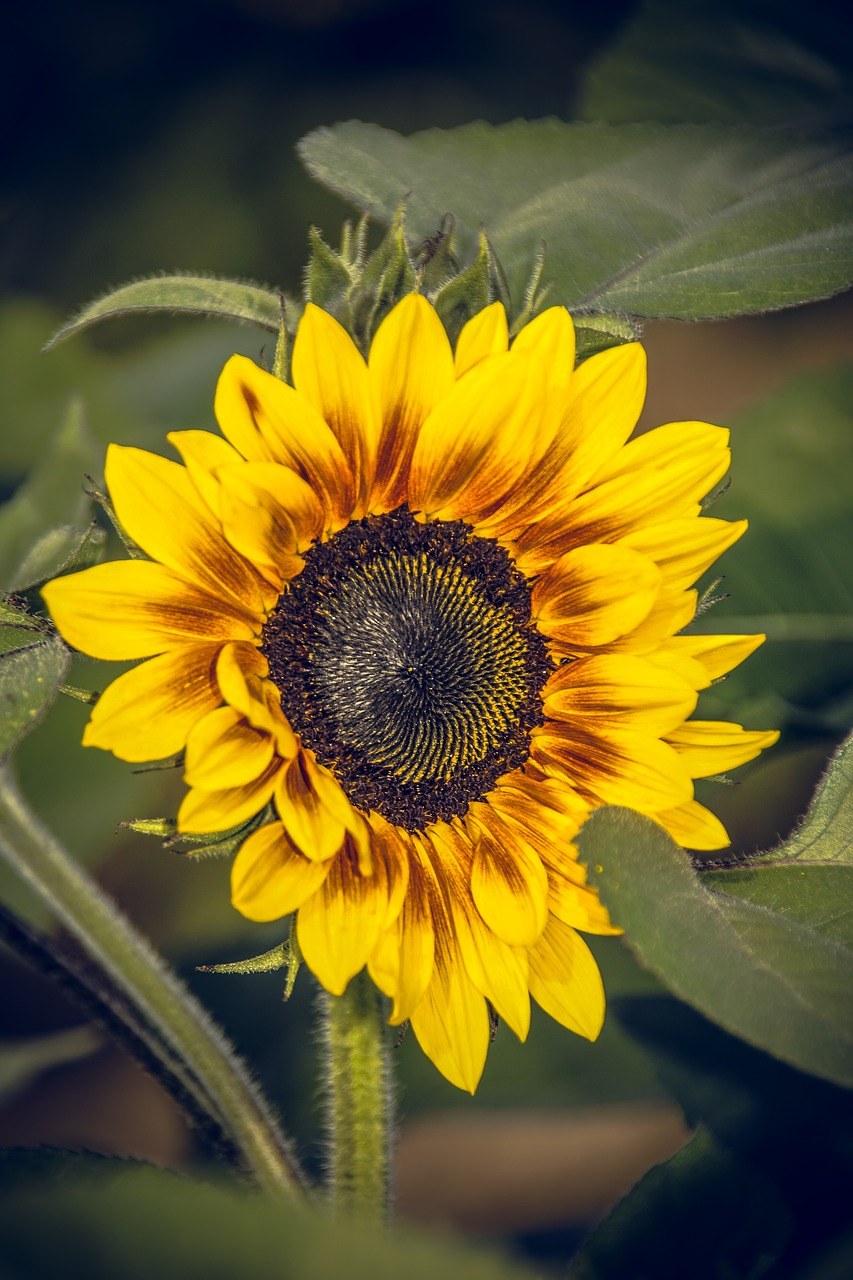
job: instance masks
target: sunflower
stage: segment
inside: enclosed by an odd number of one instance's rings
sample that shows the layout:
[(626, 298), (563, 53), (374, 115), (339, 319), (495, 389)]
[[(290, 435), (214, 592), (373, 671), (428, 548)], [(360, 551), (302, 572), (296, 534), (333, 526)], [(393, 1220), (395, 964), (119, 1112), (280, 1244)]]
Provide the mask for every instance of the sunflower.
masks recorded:
[(454, 350), (435, 311), (423, 295), (406, 296), (380, 324), (366, 360), (335, 318), (309, 303), (294, 339), (291, 386), (238, 355), (228, 361), (218, 383), (214, 408), (223, 435), (191, 430), (168, 435), (183, 464), (133, 448), (110, 447), (105, 477), (120, 525), (149, 558), (100, 565), (53, 581), (43, 592), (57, 626), (72, 646), (99, 659), (147, 660), (114, 680), (94, 709), (83, 740), (135, 763), (184, 752), (187, 793), (178, 815), (179, 832), (210, 833), (249, 824), (231, 872), (233, 903), (250, 920), (267, 922), (293, 914), (303, 959), (329, 993), (340, 994), (363, 967), (391, 1002), (390, 1023), (410, 1023), (422, 1048), (450, 1081), (473, 1092), (481, 1075), (490, 1037), (490, 1007), (524, 1040), (530, 1023), (530, 996), (562, 1025), (592, 1040), (603, 1022), (604, 996), (597, 965), (579, 933), (617, 933), (578, 861), (571, 841), (591, 808), (617, 803), (647, 814), (687, 847), (709, 851), (729, 842), (720, 821), (694, 799), (693, 780), (741, 765), (778, 736), (691, 718), (700, 691), (746, 658), (763, 636), (680, 634), (697, 612), (696, 580), (747, 526), (702, 515), (701, 501), (728, 469), (727, 431), (698, 421), (669, 424), (630, 440), (645, 396), (645, 358), (637, 342), (605, 350), (575, 367), (574, 329), (568, 311), (556, 306), (535, 317), (510, 344), (505, 309), (496, 302), (466, 323)]

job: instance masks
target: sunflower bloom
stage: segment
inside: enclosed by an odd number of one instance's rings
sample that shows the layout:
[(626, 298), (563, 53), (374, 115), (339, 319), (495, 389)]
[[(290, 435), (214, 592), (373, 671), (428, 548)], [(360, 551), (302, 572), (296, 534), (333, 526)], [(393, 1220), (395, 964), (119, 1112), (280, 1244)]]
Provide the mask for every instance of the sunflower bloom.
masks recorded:
[(423, 1049), (451, 1082), (475, 1090), (489, 1044), (489, 1004), (522, 1040), (528, 1033), (531, 997), (564, 1026), (592, 1040), (603, 1022), (604, 996), (597, 965), (579, 933), (617, 933), (576, 858), (572, 840), (591, 808), (618, 803), (650, 816), (687, 847), (709, 851), (729, 842), (720, 821), (694, 799), (693, 779), (741, 765), (778, 735), (691, 718), (700, 690), (742, 662), (763, 636), (682, 636), (697, 607), (696, 581), (747, 525), (702, 516), (700, 502), (728, 469), (727, 431), (699, 422), (669, 424), (629, 441), (646, 393), (644, 352), (636, 342), (607, 350), (574, 368), (574, 331), (568, 311), (555, 306), (529, 323), (510, 345), (505, 312), (497, 302), (468, 322), (454, 349), (426, 298), (411, 294), (382, 321), (366, 361), (334, 318), (309, 303), (294, 340), (293, 387), (236, 355), (221, 373), (214, 409), (223, 435), (184, 430), (168, 436), (183, 464), (131, 448), (110, 447), (105, 475), (118, 520), (150, 559), (100, 565), (49, 583), (44, 598), (68, 642), (98, 659), (146, 659), (113, 682), (95, 707), (83, 741), (137, 763), (185, 751), (186, 796), (178, 816), (179, 832), (213, 833), (255, 820), (232, 865), (232, 902), (249, 919), (269, 922), (294, 913), (303, 960), (329, 992), (338, 995), (364, 966), (391, 1002), (391, 1024), (410, 1023)]

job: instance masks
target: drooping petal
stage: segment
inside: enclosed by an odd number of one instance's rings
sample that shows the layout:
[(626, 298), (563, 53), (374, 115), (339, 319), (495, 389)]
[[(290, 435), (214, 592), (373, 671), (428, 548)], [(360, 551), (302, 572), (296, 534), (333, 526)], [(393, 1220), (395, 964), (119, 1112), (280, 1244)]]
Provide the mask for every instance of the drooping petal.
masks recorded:
[(244, 786), (263, 774), (271, 762), (274, 751), (274, 739), (266, 732), (253, 728), (238, 711), (228, 705), (212, 711), (196, 722), (188, 736), (184, 777), (189, 786), (212, 791)]
[(561, 667), (551, 676), (543, 691), (543, 703), (546, 715), (558, 721), (586, 723), (590, 720), (634, 728), (660, 736), (679, 726), (695, 711), (698, 693), (678, 675), (643, 657), (621, 654), (586, 657)]
[(133, 540), (154, 560), (170, 568), (203, 591), (243, 607), (251, 615), (257, 615), (264, 607), (264, 595), (259, 577), (253, 567), (227, 543), (208, 505), (199, 494), (185, 467), (143, 450), (112, 445), (108, 449), (105, 470), (106, 482), (120, 523)]
[(217, 666), (217, 678), (223, 699), (243, 716), (251, 727), (272, 735), (279, 755), (284, 759), (290, 759), (297, 752), (297, 742), (294, 732), (280, 709), (280, 693), (270, 680), (264, 678), (268, 673), (268, 660), (257, 648), (243, 644), (228, 644), (223, 647)]
[(747, 731), (742, 726), (728, 722), (693, 720), (667, 735), (667, 740), (678, 753), (693, 778), (711, 776), (739, 766), (756, 757), (763, 750), (774, 744), (780, 736), (778, 731)]
[(300, 751), (281, 771), (275, 797), (276, 808), (290, 839), (308, 857), (314, 860), (325, 861), (335, 856), (341, 849), (348, 829), (338, 814), (325, 806), (315, 786), (316, 769), (304, 751)]
[(393, 995), (394, 1005), (388, 1022), (392, 1025), (399, 1025), (409, 1020), (423, 998), (432, 978), (434, 959), (435, 937), (433, 921), (432, 900), (436, 891), (432, 876), (414, 851), (410, 861), (408, 889), (396, 927), (396, 950), (394, 962), (394, 988), (389, 994)]
[(677, 843), (685, 848), (700, 851), (711, 851), (727, 847), (730, 842), (727, 831), (716, 815), (694, 800), (675, 808), (659, 812), (654, 815), (654, 820), (664, 827)]
[(112, 751), (118, 758), (132, 762), (144, 762), (173, 755), (182, 750), (193, 727), (221, 701), (215, 674), (219, 645), (187, 645), (147, 661), (120, 676), (104, 691), (94, 708), (83, 735), (83, 744)]
[(248, 821), (264, 809), (273, 796), (278, 776), (282, 766), (279, 758), (274, 758), (265, 771), (246, 785), (212, 791), (196, 788), (190, 790), (179, 808), (177, 821), (178, 831), (193, 834), (207, 834), (228, 830)]
[(434, 309), (424, 296), (412, 294), (403, 299), (380, 324), (370, 349), (368, 367), (380, 428), (375, 481), (370, 503), (371, 511), (390, 511), (406, 500), (410, 462), (420, 428), (433, 409), (450, 390), (454, 379), (453, 356), (445, 330)]
[(235, 355), (227, 362), (218, 382), (215, 401), (215, 413), (223, 434), (248, 461), (276, 462), (291, 468), (311, 486), (322, 503), (328, 528), (340, 529), (349, 519), (355, 504), (355, 483), (350, 466), (332, 429), (312, 404), (286, 383), (261, 369), (245, 357)]
[(254, 921), (265, 922), (276, 920), (296, 910), (320, 889), (329, 871), (330, 863), (319, 863), (306, 858), (289, 841), (281, 823), (274, 822), (263, 825), (248, 836), (238, 852), (232, 868), (231, 879), (232, 903), (241, 914)]
[(489, 1023), (485, 1001), (469, 977), (463, 963), (453, 925), (445, 910), (438, 909), (438, 919), (434, 913), (435, 941), (435, 961), (429, 986), (411, 1017), (411, 1026), (423, 1050), (447, 1079), (458, 1087), (474, 1094), (483, 1071), (489, 1043)]
[(460, 378), (478, 363), (490, 356), (506, 353), (509, 343), (508, 324), (504, 304), (498, 301), (491, 304), (471, 318), (463, 327), (457, 340), (455, 355), (455, 377)]
[(527, 1038), (530, 1022), (530, 1009), (527, 954), (523, 947), (509, 945), (486, 926), (471, 902), (465, 902), (455, 897), (452, 901), (452, 914), (461, 958), (469, 977), (479, 992), (491, 1003), (495, 1010), (522, 1042)]
[(528, 946), (534, 942), (546, 924), (548, 884), (546, 873), (536, 852), (486, 804), (471, 805), (470, 813), (476, 837), (471, 875), (471, 892), (478, 911), (489, 928), (506, 943), (516, 946)]
[(564, 924), (572, 928), (598, 935), (613, 936), (623, 932), (611, 920), (596, 891), (578, 881), (574, 873), (580, 865), (566, 854), (561, 857), (555, 852), (548, 866), (548, 877), (549, 885), (548, 906), (551, 913)]
[(167, 567), (146, 560), (109, 562), (53, 580), (41, 592), (62, 635), (73, 647), (98, 659), (117, 660), (144, 658), (193, 643), (252, 640), (259, 623), (229, 600), (215, 598), (192, 586)]
[(605, 1008), (604, 988), (597, 965), (587, 946), (574, 930), (552, 915), (541, 937), (529, 953), (529, 982), (531, 995), (547, 1013), (564, 1026), (589, 1040), (596, 1040), (603, 1023)]
[(373, 479), (379, 434), (370, 388), (367, 366), (348, 333), (331, 315), (308, 302), (299, 324), (293, 348), (292, 365), (294, 385), (299, 393), (323, 416), (337, 439), (353, 475), (360, 479), (360, 497), (363, 505)]
[(533, 616), (542, 632), (557, 641), (563, 649), (607, 644), (635, 629), (649, 614), (657, 597), (661, 581), (661, 572), (650, 559), (621, 545), (594, 544), (575, 548), (564, 555), (534, 583), (531, 604)]
[(297, 937), (305, 961), (323, 986), (334, 995), (341, 995), (352, 977), (364, 967), (379, 938), (388, 911), (388, 886), (383, 863), (378, 859), (372, 875), (364, 875), (359, 868), (359, 857), (351, 838), (348, 837), (341, 851), (329, 864), (329, 870), (320, 891), (300, 909), (297, 919)]

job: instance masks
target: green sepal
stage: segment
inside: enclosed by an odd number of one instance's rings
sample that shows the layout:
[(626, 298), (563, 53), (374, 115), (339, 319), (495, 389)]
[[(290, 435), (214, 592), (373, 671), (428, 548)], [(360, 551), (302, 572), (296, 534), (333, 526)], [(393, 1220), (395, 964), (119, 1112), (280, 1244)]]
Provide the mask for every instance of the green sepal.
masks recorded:
[(138, 833), (157, 837), (162, 839), (172, 836), (176, 830), (176, 820), (169, 818), (141, 818), (122, 821), (118, 825), (118, 830), (131, 830)]
[(197, 972), (221, 974), (252, 974), (273, 971), (290, 966), (291, 959), (289, 943), (284, 940), (271, 949), (256, 956), (241, 960), (217, 964), (196, 966)]
[(454, 233), (455, 222), (451, 214), (445, 214), (435, 235), (428, 237), (412, 249), (412, 260), (418, 274), (422, 291), (434, 299), (441, 289), (459, 275), (462, 269), (460, 261), (457, 255)]
[(404, 209), (400, 205), (386, 234), (378, 246), (366, 261), (357, 281), (350, 290), (347, 299), (347, 327), (358, 344), (366, 351), (378, 325), (384, 317), (402, 297), (418, 290), (418, 278), (406, 244)]
[[(340, 253), (333, 250), (322, 238), (317, 228), (312, 226), (309, 231), (310, 253), (304, 283), (306, 300), (339, 317), (341, 307), (356, 278), (357, 259), (349, 265), (344, 256), (344, 250)], [(343, 242), (346, 250), (350, 251), (350, 238), (346, 228), (344, 233)]]
[(459, 272), (430, 297), (452, 342), (456, 341), (461, 330), (472, 317), (486, 307), (495, 297), (494, 267), (491, 251), (485, 235), (481, 235), (478, 256), (471, 266)]
[(76, 701), (92, 706), (96, 705), (102, 695), (96, 691), (81, 688), (65, 683), (58, 685), (58, 692)]
[(299, 969), (302, 963), (302, 955), (298, 940), (295, 916), (291, 922), (289, 938), (287, 945), (287, 971), (283, 996), (284, 1002), (288, 1001), (292, 995)]
[(268, 805), (261, 813), (239, 826), (219, 832), (194, 834), (177, 831), (174, 825), (171, 832), (163, 842), (165, 848), (189, 857), (194, 860), (230, 856), (236, 852), (251, 832), (265, 823), (274, 820), (275, 816), (272, 807)]
[(536, 253), (528, 282), (524, 292), (522, 307), (512, 324), (510, 332), (513, 337), (527, 324), (542, 307), (549, 291), (549, 286), (542, 286), (542, 280), (545, 264), (546, 250), (543, 242)]

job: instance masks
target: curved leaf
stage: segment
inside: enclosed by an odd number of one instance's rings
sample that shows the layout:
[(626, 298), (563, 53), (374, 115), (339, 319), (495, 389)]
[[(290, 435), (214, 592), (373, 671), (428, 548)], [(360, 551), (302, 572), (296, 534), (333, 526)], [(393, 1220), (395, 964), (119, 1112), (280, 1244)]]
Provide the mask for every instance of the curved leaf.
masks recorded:
[[(36, 642), (23, 644), (20, 648), (9, 650), (0, 655), (0, 763), (4, 760), (27, 734), (38, 725), (53, 702), (70, 664), (70, 653), (61, 641), (40, 635)], [(36, 633), (22, 630), (22, 636), (33, 637)]]
[(470, 256), (483, 223), (507, 274), (514, 299), (519, 302), (536, 252), (545, 240), (550, 298), (577, 311), (612, 311), (695, 320), (782, 308), (836, 293), (850, 285), (853, 224), (850, 201), (851, 155), (845, 141), (817, 143), (767, 130), (709, 125), (641, 125), (571, 124), (550, 119), (493, 126), (480, 122), (445, 131), (431, 130), (405, 138), (387, 129), (355, 121), (313, 131), (299, 143), (300, 155), (313, 177), (369, 213), (389, 222), (402, 199), (407, 196), (407, 227), (414, 237), (428, 237), (449, 211), (454, 216), (460, 247)]
[[(50, 350), (66, 339), (104, 320), (135, 314), (165, 313), (176, 314), (196, 314), (254, 324), (273, 333), (278, 333), (281, 320), (282, 296), (274, 289), (253, 283), (208, 277), (178, 274), (157, 276), (135, 281), (111, 291), (87, 305), (56, 332), (46, 345), (44, 350)], [(294, 304), (286, 303), (289, 310)]]
[[(579, 836), (581, 854), (614, 919), (625, 928), (628, 942), (646, 964), (673, 992), (734, 1034), (800, 1068), (840, 1084), (853, 1085), (853, 953), (849, 945), (849, 905), (853, 887), (833, 886), (842, 898), (832, 906), (825, 892), (812, 892), (823, 868), (806, 866), (792, 883), (771, 882), (762, 902), (762, 890), (737, 896), (739, 875), (761, 885), (760, 876), (776, 874), (772, 868), (719, 872), (702, 878), (686, 856), (657, 824), (626, 809), (597, 810), (585, 824)], [(731, 885), (732, 892), (717, 892), (720, 884)]]

